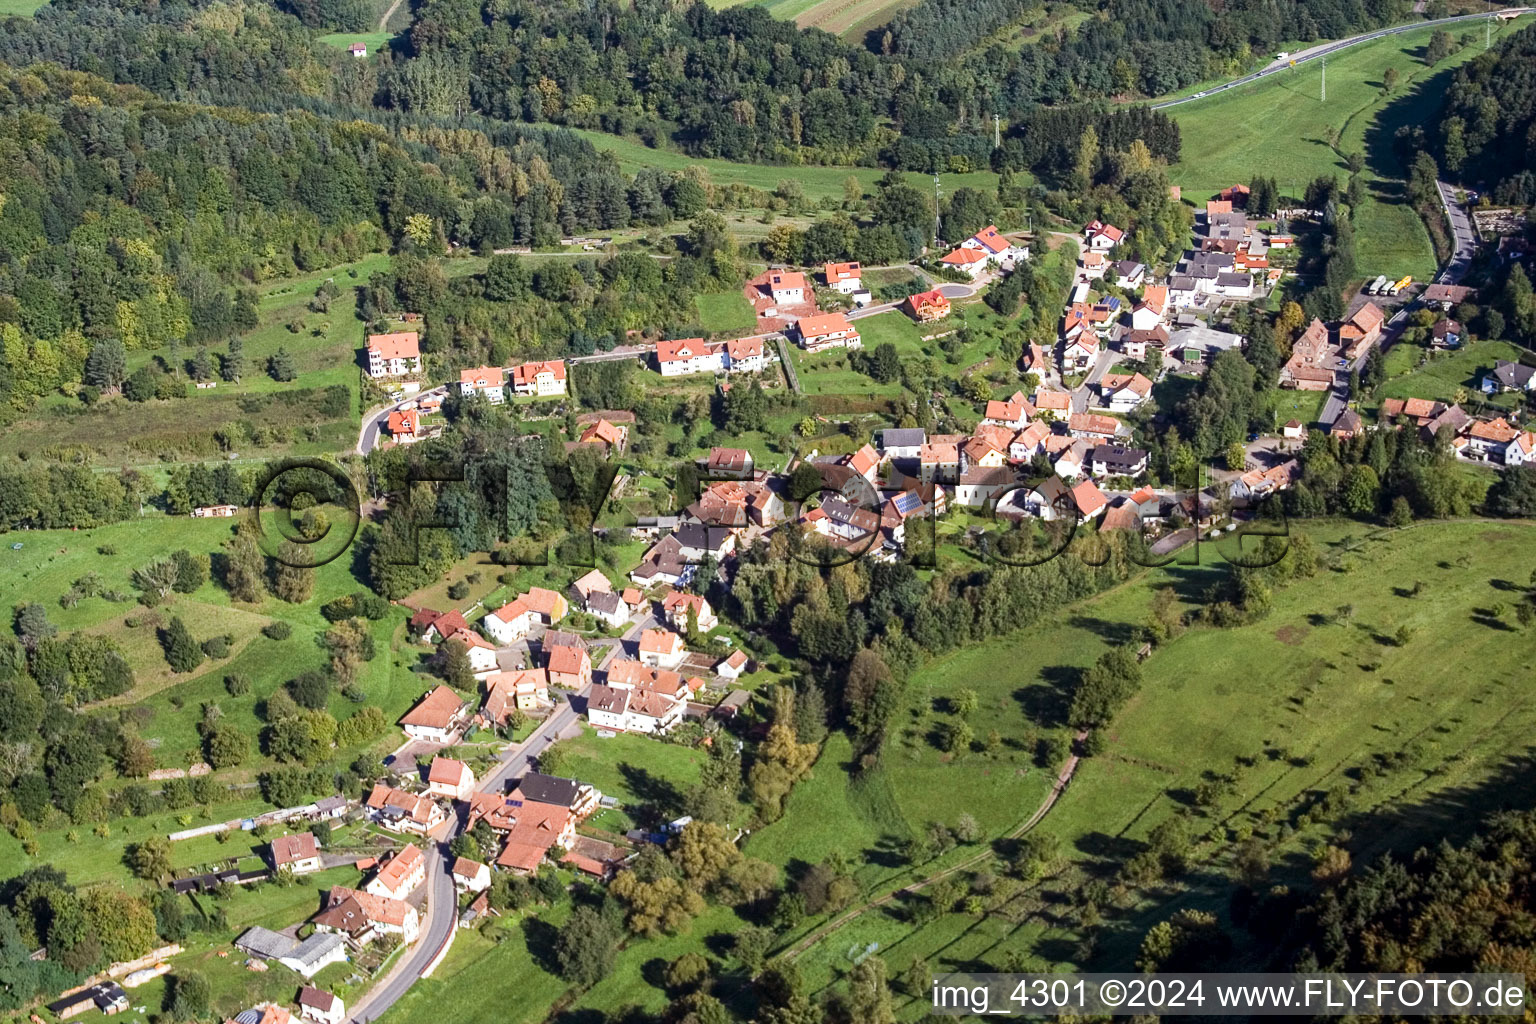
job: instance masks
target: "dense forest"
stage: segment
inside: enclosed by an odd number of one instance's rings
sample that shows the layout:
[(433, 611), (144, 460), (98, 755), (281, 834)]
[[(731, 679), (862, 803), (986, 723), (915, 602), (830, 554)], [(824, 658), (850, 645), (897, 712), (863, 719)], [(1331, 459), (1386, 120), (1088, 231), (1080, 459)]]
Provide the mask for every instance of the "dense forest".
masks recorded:
[(1525, 28), (1500, 43), (1495, 49), (1461, 65), (1455, 72), (1433, 134), (1438, 163), (1457, 180), (1481, 184), (1500, 203), (1528, 204), (1536, 199), (1536, 151), (1531, 148), (1532, 131), (1536, 129), (1536, 29)]
[(1233, 73), (1278, 40), (1339, 36), (1407, 16), (1404, 0), (1229, 4), (1218, 19), (1201, 0), (1103, 0), (1078, 30), (1009, 49), (988, 40), (1029, 8), (1022, 0), (995, 0), (955, 18), (952, 0), (927, 0), (900, 14), (870, 47), (848, 44), (820, 30), (801, 30), (750, 5), (716, 11), (701, 2), (682, 6), (663, 0), (496, 0), (424, 0), (407, 37), (373, 61), (359, 62), (312, 42), (315, 27), (347, 28), (356, 21), (355, 4), (286, 1), (279, 8), (224, 0), (111, 4), (96, 0), (63, 0), (28, 20), (0, 24), (0, 45), (17, 64), (50, 61), (181, 99), (278, 110), (296, 103), (323, 110), (374, 109), (445, 119), (475, 113), (504, 121), (544, 122), (675, 141), (696, 155), (775, 162), (876, 163), (921, 171), (980, 168), (992, 158), (992, 114), (1006, 118), (1010, 133), (1033, 147), (1037, 132), (1024, 123), (1038, 106), (1071, 106), (1089, 97), (1160, 95), (1218, 74)]

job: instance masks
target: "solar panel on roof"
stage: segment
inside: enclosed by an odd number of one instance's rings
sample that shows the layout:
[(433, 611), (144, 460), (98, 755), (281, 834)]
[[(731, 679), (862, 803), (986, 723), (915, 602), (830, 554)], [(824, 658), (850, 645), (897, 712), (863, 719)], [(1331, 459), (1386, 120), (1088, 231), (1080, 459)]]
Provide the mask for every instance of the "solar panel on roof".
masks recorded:
[(895, 502), (896, 509), (903, 514), (908, 514), (917, 510), (921, 507), (921, 498), (914, 492), (903, 492), (896, 497)]

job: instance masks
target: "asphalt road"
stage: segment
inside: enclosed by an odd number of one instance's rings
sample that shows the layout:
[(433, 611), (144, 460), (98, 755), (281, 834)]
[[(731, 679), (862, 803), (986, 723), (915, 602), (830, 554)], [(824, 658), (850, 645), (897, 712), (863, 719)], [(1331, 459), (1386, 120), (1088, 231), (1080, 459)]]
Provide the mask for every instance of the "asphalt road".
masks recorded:
[(366, 454), (378, 446), (389, 414), (433, 394), (447, 394), (447, 385), (440, 385), (386, 406), (370, 414), (363, 422), (356, 451), (360, 454)]
[[(1163, 109), (1191, 102), (1236, 88), (1289, 69), (1292, 63), (1299, 65), (1367, 41), (1426, 27), (1447, 25), (1484, 19), (1494, 15), (1489, 13), (1479, 13), (1393, 26), (1318, 45), (1293, 54), (1285, 60), (1277, 60), (1259, 71), (1230, 81), (1197, 94), (1152, 104), (1151, 109)], [(1528, 12), (1536, 8), (1524, 7), (1511, 7), (1493, 13)]]
[[(438, 952), (450, 932), (457, 926), (457, 899), (452, 882), (449, 843), (467, 824), (467, 805), (457, 803), (450, 830), (434, 842), (435, 856), (429, 856), (427, 880), (428, 899), (423, 911), (420, 937), (416, 944), (352, 1011), (349, 1024), (366, 1024), (379, 1018), (409, 990)], [(589, 686), (561, 705), (533, 731), (525, 741), (503, 754), (501, 764), (476, 785), (479, 792), (505, 793), (508, 783), (528, 772), (537, 755), (579, 721), (576, 702), (584, 703), (590, 692)], [(625, 643), (635, 643), (643, 630), (657, 625), (653, 613), (646, 613), (624, 633), (619, 644), (608, 645), (608, 653), (598, 667), (605, 668), (609, 660), (623, 651)]]

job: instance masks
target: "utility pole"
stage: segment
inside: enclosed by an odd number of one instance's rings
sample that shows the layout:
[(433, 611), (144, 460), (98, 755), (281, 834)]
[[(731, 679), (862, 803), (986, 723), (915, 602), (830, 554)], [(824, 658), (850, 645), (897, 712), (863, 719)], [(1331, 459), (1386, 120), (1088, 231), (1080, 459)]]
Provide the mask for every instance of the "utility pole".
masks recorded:
[(999, 115), (994, 113), (994, 149), (1000, 148), (1000, 120)]
[(1326, 57), (1321, 58), (1321, 89), (1320, 102), (1326, 102)]
[(1492, 18), (1491, 14), (1485, 20), (1485, 51), (1491, 47), (1491, 28)]
[(933, 237), (934, 237), (934, 247), (937, 248), (939, 235), (940, 219), (940, 197), (941, 191), (939, 174), (935, 172), (934, 177), (935, 199), (935, 217)]

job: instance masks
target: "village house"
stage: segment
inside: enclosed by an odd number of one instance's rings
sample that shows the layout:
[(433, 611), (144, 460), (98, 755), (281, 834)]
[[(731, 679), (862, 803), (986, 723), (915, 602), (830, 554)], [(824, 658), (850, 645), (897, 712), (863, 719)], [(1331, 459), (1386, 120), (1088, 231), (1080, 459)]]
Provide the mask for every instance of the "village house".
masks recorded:
[(446, 820), (446, 813), (441, 805), (428, 796), (415, 794), (381, 783), (376, 782), (364, 804), (370, 818), (385, 828), (394, 831), (425, 835)]
[(614, 424), (605, 418), (600, 418), (585, 427), (578, 439), (578, 444), (601, 444), (608, 455), (623, 451), (627, 445), (628, 427)]
[(1060, 419), (1071, 412), (1072, 404), (1072, 397), (1068, 392), (1038, 389), (1032, 397), (1032, 401), (1038, 413), (1051, 413), (1055, 418)]
[(462, 398), (467, 399), (474, 395), (481, 395), (492, 404), (500, 404), (505, 400), (504, 381), (504, 371), (499, 367), (484, 366), (461, 371), (459, 381), (459, 392)]
[(1002, 436), (994, 440), (981, 434), (966, 439), (960, 446), (961, 461), (960, 472), (962, 481), (967, 471), (974, 469), (1003, 467), (1007, 461), (1006, 450), (1011, 440), (1011, 433), (1004, 428), (995, 428)]
[(325, 909), (311, 919), (317, 930), (347, 935), (354, 944), (365, 945), (381, 936), (398, 936), (400, 943), (413, 943), (419, 934), (419, 916), (417, 910), (407, 902), (335, 885), (327, 892)]
[(567, 391), (567, 379), (566, 366), (563, 360), (549, 360), (523, 363), (511, 369), (511, 387), (514, 395), (550, 396), (565, 395)]
[(607, 576), (600, 569), (592, 569), (571, 583), (571, 592), (579, 601), (586, 602), (594, 593), (612, 593), (612, 585)]
[(414, 409), (407, 410), (394, 410), (389, 413), (386, 424), (386, 430), (397, 444), (407, 444), (414, 443), (419, 437), (419, 413)]
[(949, 300), (938, 288), (928, 291), (909, 295), (904, 304), (906, 312), (919, 322), (927, 322), (946, 318), (950, 314), (951, 306)]
[(752, 478), (754, 469), (754, 461), (751, 453), (748, 449), (724, 447), (713, 447), (702, 462), (708, 478), (714, 480), (744, 480)]
[(1496, 361), (1494, 372), (1482, 379), (1482, 391), (1489, 394), (1504, 392), (1536, 390), (1536, 367), (1501, 359)]
[(1125, 236), (1124, 231), (1114, 225), (1105, 223), (1099, 220), (1094, 220), (1084, 228), (1084, 238), (1090, 249), (1102, 252), (1106, 252), (1121, 244)]
[(692, 575), (695, 562), (684, 561), (682, 546), (674, 532), (669, 534), (647, 551), (640, 565), (629, 573), (629, 580), (644, 587), (660, 583), (676, 586), (684, 584)]
[(482, 862), (464, 857), (457, 857), (451, 869), (452, 880), (457, 892), (482, 892), (491, 885), (490, 867)]
[(919, 452), (919, 478), (922, 483), (950, 484), (957, 480), (960, 472), (960, 457), (958, 442), (939, 442), (930, 438), (928, 443), (921, 446)]
[(1111, 441), (1122, 432), (1120, 421), (1111, 416), (1086, 413), (1073, 413), (1068, 419), (1068, 425), (1070, 436), (1097, 441)]
[(274, 870), (281, 871), (285, 869), (295, 875), (305, 874), (319, 870), (322, 866), (318, 841), (312, 833), (305, 832), (280, 836), (272, 840), (269, 845)]
[(861, 338), (843, 313), (835, 312), (801, 318), (795, 325), (800, 345), (809, 353), (820, 352), (833, 347), (845, 347), (849, 349), (858, 349), (862, 347)]
[(1007, 269), (1018, 261), (1028, 259), (1030, 250), (1027, 246), (1014, 243), (1001, 234), (995, 225), (989, 225), (959, 244), (961, 248), (977, 252)]
[(510, 795), (515, 800), (548, 804), (567, 809), (578, 822), (589, 816), (599, 808), (603, 796), (594, 786), (573, 779), (530, 771), (521, 777)]
[(349, 54), (355, 59), (367, 58), (368, 53), (367, 44), (361, 41), (356, 41), (349, 44), (348, 49)]
[(644, 630), (639, 641), (639, 659), (642, 664), (652, 667), (675, 669), (685, 659), (686, 651), (682, 638), (676, 633), (666, 629), (654, 628)]
[(589, 696), (587, 711), (589, 721), (595, 729), (612, 732), (636, 732), (650, 734), (665, 733), (681, 720), (686, 702), (668, 700), (661, 695), (648, 691), (614, 688), (603, 685), (594, 685)]
[(774, 303), (778, 305), (798, 304), (808, 301), (808, 287), (804, 275), (799, 272), (779, 270), (770, 272), (768, 283), (769, 292)]
[(1510, 442), (1518, 438), (1520, 431), (1509, 424), (1505, 418), (1501, 417), (1491, 420), (1478, 420), (1471, 423), (1464, 433), (1463, 455), (1473, 458), (1502, 461)]
[(1099, 386), (1102, 404), (1113, 412), (1124, 413), (1133, 411), (1149, 398), (1153, 386), (1151, 380), (1139, 373), (1128, 374), (1106, 374), (1100, 379)]
[(762, 372), (767, 366), (767, 359), (764, 341), (760, 336), (727, 340), (723, 343), (724, 367), (730, 373)]
[(549, 685), (579, 691), (591, 682), (593, 665), (590, 653), (584, 647), (564, 644), (547, 647), (547, 669)]
[(1101, 280), (1105, 275), (1110, 265), (1108, 259), (1102, 252), (1091, 250), (1085, 250), (1080, 254), (1078, 262), (1079, 268), (1079, 276), (1085, 281)]
[(1116, 275), (1116, 283), (1125, 288), (1132, 289), (1142, 286), (1146, 279), (1147, 269), (1144, 264), (1133, 260), (1121, 260), (1112, 265)]
[(397, 900), (404, 900), (425, 881), (427, 864), (421, 848), (413, 844), (407, 844), (382, 862), (371, 879), (365, 884), (364, 891), (372, 895)]
[(496, 670), (498, 666), (496, 647), (470, 628), (466, 627), (452, 634), (448, 640), (462, 645), (465, 649), (474, 677), (478, 680), (482, 680), (490, 673)]
[(717, 662), (714, 668), (715, 673), (723, 678), (734, 680), (738, 680), (748, 666), (749, 659), (744, 651), (737, 649), (728, 656)]
[(880, 452), (885, 458), (906, 460), (915, 459), (919, 456), (920, 450), (927, 441), (927, 432), (920, 428), (886, 428), (880, 432)]
[(1283, 425), (1282, 432), (1282, 436), (1288, 440), (1304, 440), (1306, 436), (1307, 432), (1306, 426), (1299, 420), (1292, 419)]
[(1122, 332), (1118, 341), (1119, 351), (1129, 359), (1137, 361), (1146, 361), (1149, 347), (1164, 349), (1168, 347), (1170, 337), (1166, 327), (1160, 325), (1149, 330), (1130, 330)]
[(130, 1009), (130, 1001), (124, 989), (115, 981), (105, 981), (82, 988), (48, 1004), (46, 1009), (62, 1020), (67, 1020), (86, 1012), (95, 1010), (109, 1017)]
[(1142, 298), (1133, 309), (1131, 315), (1131, 326), (1133, 330), (1149, 331), (1157, 328), (1164, 322), (1169, 310), (1167, 285), (1148, 285), (1143, 292)]
[(731, 530), (694, 523), (681, 523), (667, 539), (676, 542), (679, 557), (686, 563), (701, 563), (710, 558), (722, 562), (735, 547), (735, 535)]
[(585, 610), (610, 628), (617, 628), (625, 624), (630, 616), (630, 608), (620, 595), (609, 592), (595, 592), (587, 598), (584, 606)]
[(1288, 459), (1266, 469), (1261, 467), (1246, 472), (1232, 483), (1231, 494), (1233, 498), (1256, 500), (1287, 489), (1300, 479), (1301, 471), (1299, 463), (1294, 459)]
[(1344, 358), (1354, 361), (1380, 338), (1385, 317), (1381, 310), (1373, 303), (1368, 302), (1342, 323), (1338, 329), (1339, 342)]
[(1536, 432), (1525, 431), (1518, 434), (1508, 442), (1501, 454), (1501, 459), (1505, 465), (1511, 467), (1529, 464), (1536, 460)]
[(1064, 347), (1062, 359), (1063, 373), (1079, 372), (1088, 369), (1097, 357), (1100, 349), (1099, 340), (1094, 334), (1085, 331), (1080, 333)]
[(419, 335), (413, 331), (369, 335), (367, 341), (368, 369), (370, 377), (377, 379), (422, 373), (422, 362), (419, 344)]
[(446, 685), (438, 685), (426, 695), (399, 720), (405, 733), (413, 739), (442, 744), (453, 742), (457, 728), (463, 724), (465, 703), (455, 691)]
[(1036, 412), (1035, 408), (1021, 391), (1016, 391), (1008, 400), (988, 400), (981, 423), (1002, 425), (1016, 430), (1025, 427)]
[(701, 337), (658, 341), (655, 352), (659, 372), (664, 377), (672, 377), (704, 372), (718, 372), (725, 369), (723, 345), (709, 345)]
[(540, 864), (554, 849), (569, 850), (576, 841), (575, 820), (568, 810), (554, 805), (534, 802), (526, 802), (514, 812), (514, 821), (495, 864), (519, 874), (530, 874), (536, 872)]
[(551, 626), (568, 615), (569, 605), (564, 596), (548, 588), (532, 587), (527, 591), (481, 619), (481, 628), (490, 638), (503, 645), (510, 644), (529, 634), (536, 625)]
[(1014, 470), (1005, 466), (978, 466), (963, 471), (955, 488), (955, 504), (962, 507), (983, 508), (1003, 491), (1017, 482)]
[(1447, 318), (1442, 318), (1431, 327), (1431, 346), (1440, 349), (1452, 349), (1460, 347), (1464, 333), (1464, 329), (1460, 322)]
[(1146, 471), (1150, 455), (1147, 451), (1113, 444), (1102, 444), (1093, 448), (1090, 454), (1089, 470), (1094, 477), (1115, 476), (1123, 476), (1134, 477)]
[(435, 756), (430, 764), (427, 777), (428, 791), (431, 795), (443, 797), (452, 800), (467, 800), (474, 789), (475, 776), (471, 768), (462, 761), (443, 757)]
[(438, 643), (461, 630), (468, 629), (468, 624), (461, 613), (456, 610), (443, 613), (428, 609), (422, 609), (414, 614), (410, 621), (410, 629), (428, 643)]
[(1314, 318), (1306, 330), (1294, 343), (1291, 356), (1281, 370), (1280, 381), (1282, 386), (1303, 390), (1326, 390), (1332, 387), (1335, 378), (1334, 369), (1336, 358), (1326, 325), (1319, 319)]
[(1052, 459), (1054, 473), (1065, 480), (1071, 480), (1083, 474), (1088, 467), (1092, 445), (1089, 440), (1065, 435), (1053, 435), (1045, 447), (1046, 455)]
[(1071, 488), (1069, 494), (1079, 514), (1084, 519), (1094, 519), (1102, 513), (1109, 502), (1092, 479), (1084, 479)]
[(341, 1024), (346, 1018), (345, 1004), (342, 999), (331, 992), (305, 985), (300, 989), (297, 1000), (302, 1017), (318, 1024)]
[(1008, 449), (1008, 458), (1015, 462), (1022, 462), (1030, 459), (1043, 448), (1045, 441), (1051, 434), (1050, 426), (1041, 421), (1037, 421), (1019, 430), (1010, 441)]
[(961, 273), (973, 280), (977, 279), (986, 270), (989, 260), (985, 253), (972, 248), (960, 247), (942, 256), (939, 262), (947, 269)]
[(718, 618), (705, 598), (699, 595), (683, 591), (675, 591), (667, 595), (662, 604), (664, 619), (676, 630), (680, 632), (687, 630), (690, 613), (696, 616), (697, 628), (702, 631), (714, 629), (718, 624)]
[(829, 262), (824, 265), (823, 277), (827, 287), (842, 294), (851, 294), (862, 289), (861, 278), (861, 265), (857, 262)]
[(486, 680), (487, 694), (482, 713), (486, 720), (499, 727), (506, 726), (514, 709), (525, 712), (531, 711), (549, 703), (549, 680), (547, 668), (533, 668), (495, 673)]

